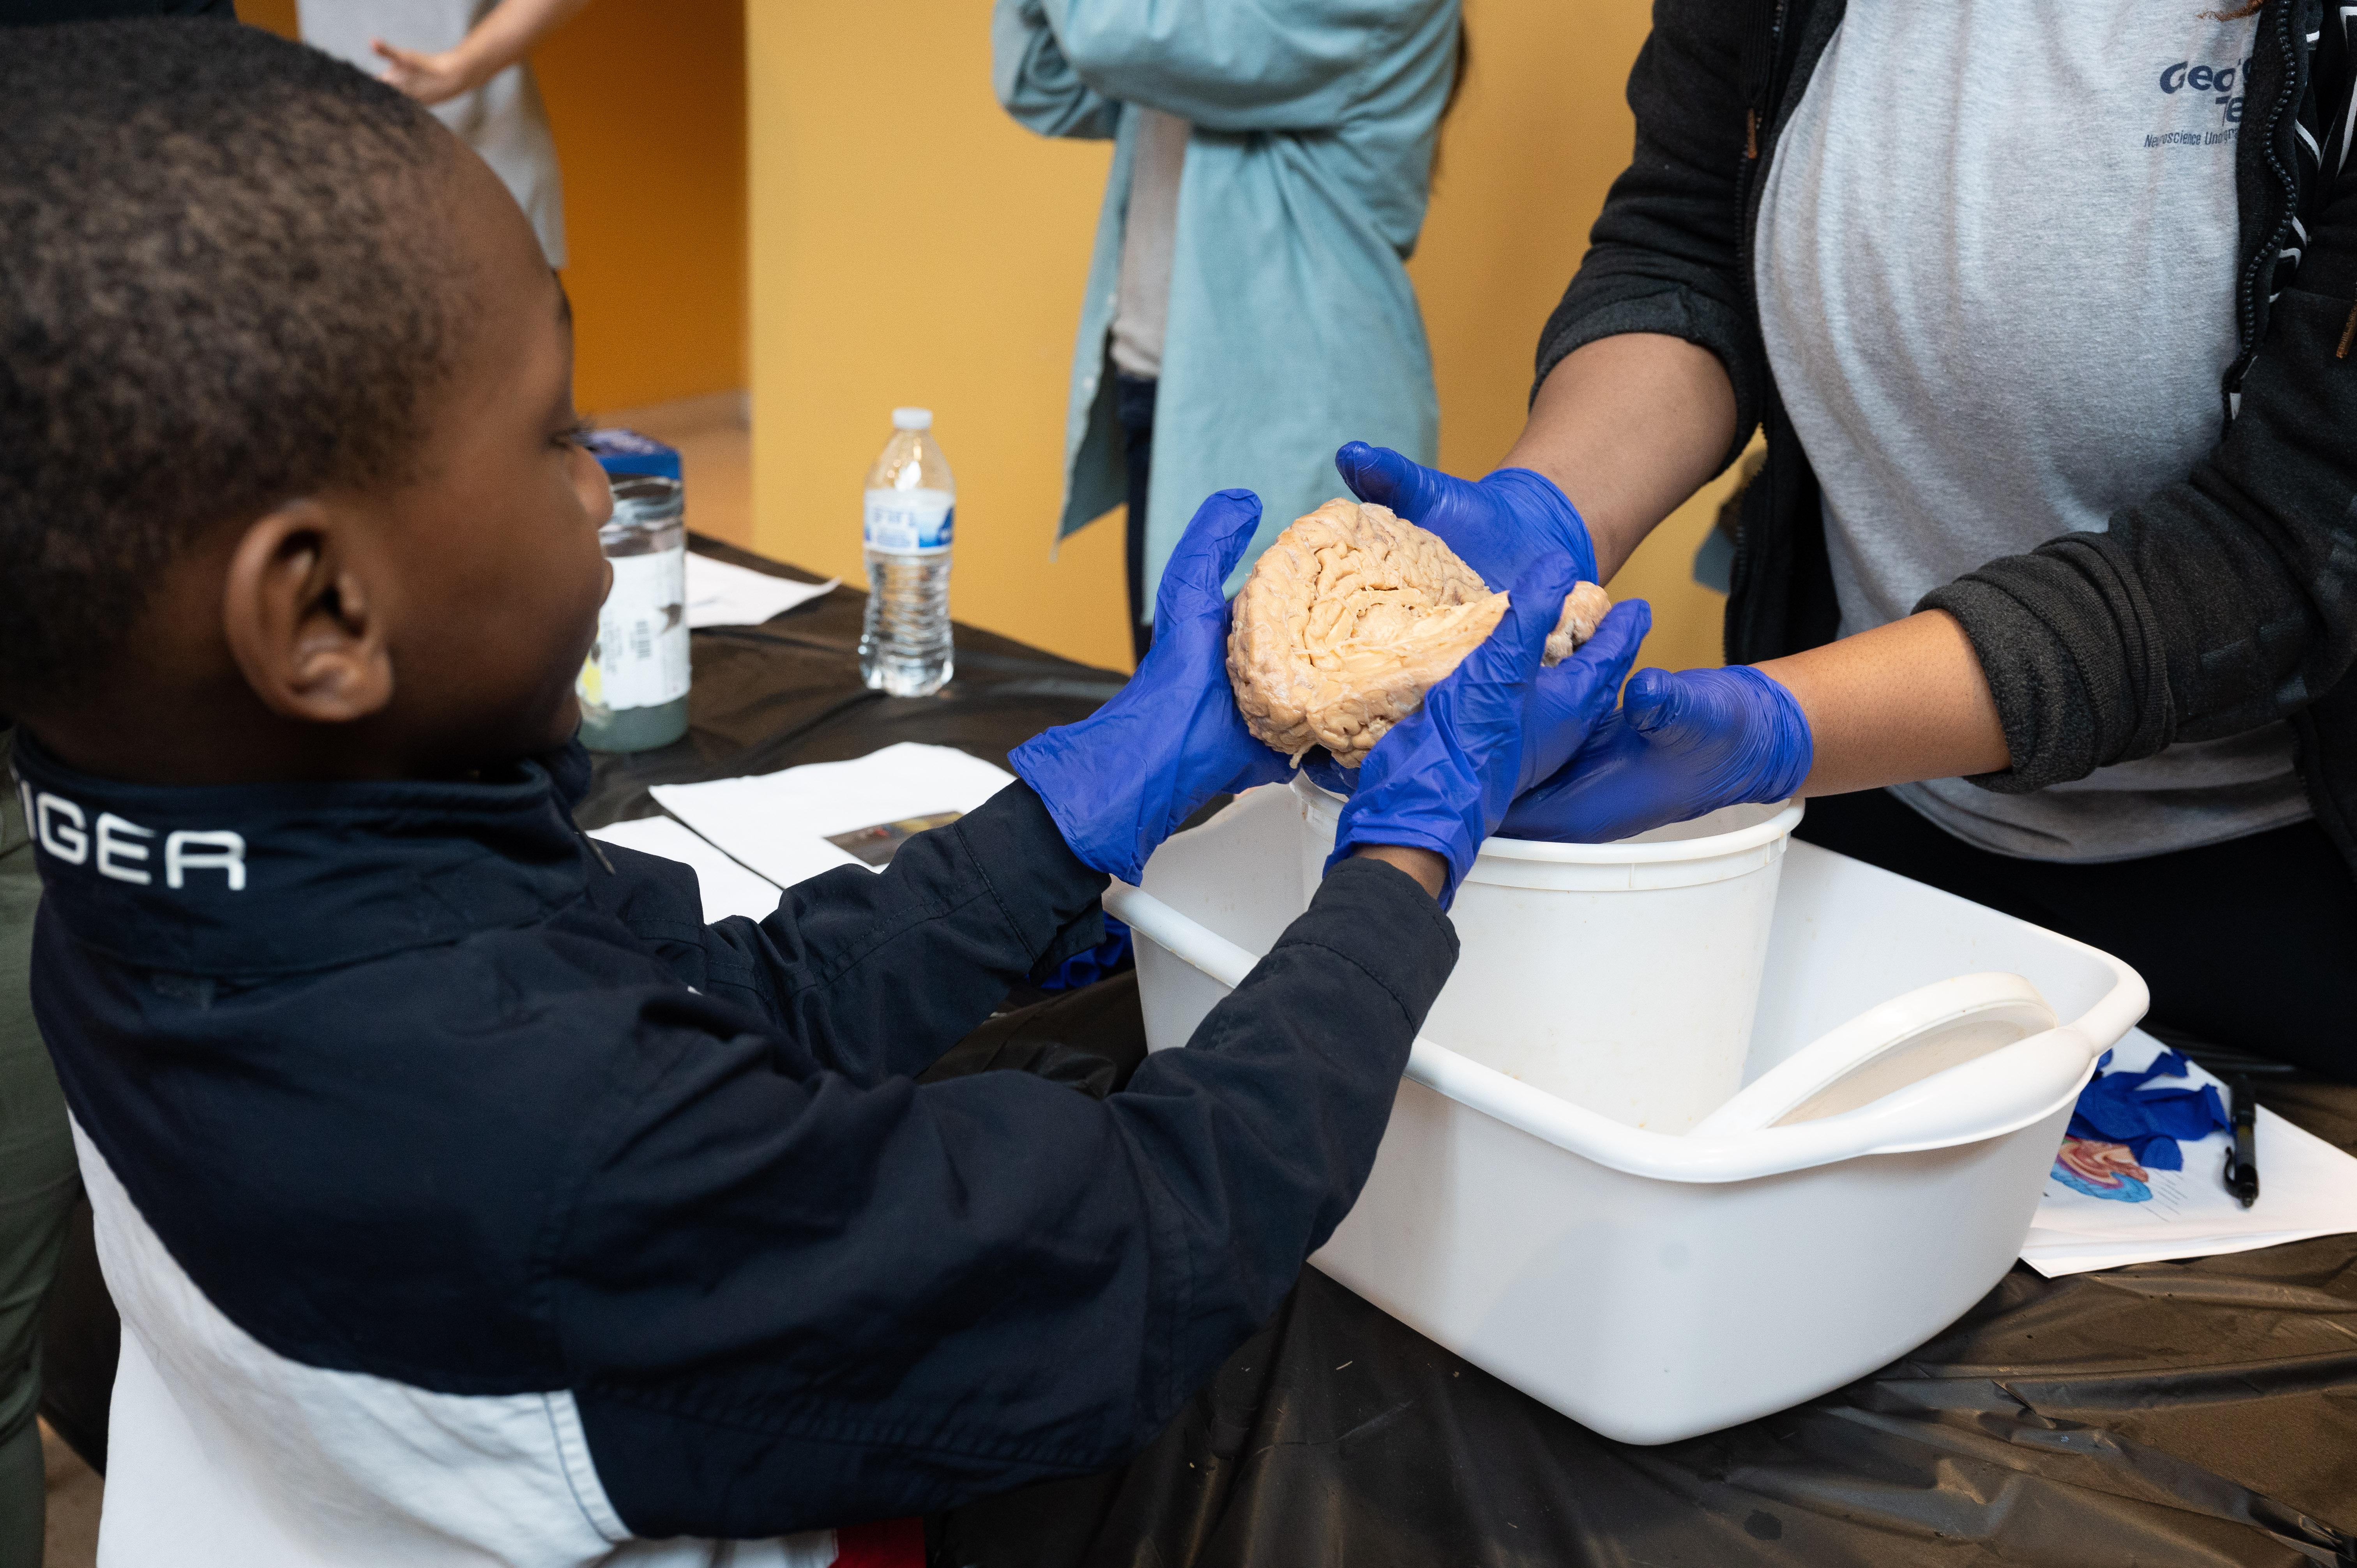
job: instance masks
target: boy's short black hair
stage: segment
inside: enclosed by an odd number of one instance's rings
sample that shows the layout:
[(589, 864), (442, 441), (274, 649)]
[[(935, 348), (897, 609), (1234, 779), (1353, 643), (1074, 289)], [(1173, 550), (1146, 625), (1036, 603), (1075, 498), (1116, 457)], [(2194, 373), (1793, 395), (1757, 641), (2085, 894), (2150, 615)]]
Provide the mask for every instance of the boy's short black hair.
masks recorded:
[(317, 51), (243, 26), (153, 18), (9, 30), (0, 49), (0, 710), (35, 711), (102, 673), (171, 559), (206, 531), (321, 489), (399, 478), (461, 327), (437, 190), (457, 145), (423, 109), (393, 90)]

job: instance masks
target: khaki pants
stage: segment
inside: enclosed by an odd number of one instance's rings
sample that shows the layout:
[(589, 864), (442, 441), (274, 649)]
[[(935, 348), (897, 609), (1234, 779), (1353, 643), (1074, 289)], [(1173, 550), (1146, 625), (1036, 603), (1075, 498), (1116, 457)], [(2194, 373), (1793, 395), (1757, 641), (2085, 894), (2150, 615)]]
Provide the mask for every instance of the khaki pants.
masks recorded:
[(41, 1309), (54, 1275), (70, 1211), (81, 1189), (64, 1106), (49, 1058), (33, 1020), (27, 989), (29, 949), (39, 886), (13, 779), (5, 768), (8, 732), (0, 732), (0, 1568), (38, 1568), (43, 1552), (45, 1490), (38, 1420)]

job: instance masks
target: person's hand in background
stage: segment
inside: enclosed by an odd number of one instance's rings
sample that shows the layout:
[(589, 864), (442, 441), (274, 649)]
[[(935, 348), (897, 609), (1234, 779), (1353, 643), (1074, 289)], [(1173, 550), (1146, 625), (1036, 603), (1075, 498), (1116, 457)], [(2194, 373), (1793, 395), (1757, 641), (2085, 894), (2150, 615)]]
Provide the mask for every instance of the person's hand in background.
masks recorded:
[(375, 53), (387, 62), (380, 78), (406, 95), (429, 107), (447, 102), (481, 85), (496, 70), (484, 70), (465, 55), (464, 45), (450, 50), (431, 53), (400, 48), (377, 38), (371, 43)]
[(1814, 761), (1811, 728), (1799, 703), (1781, 682), (1751, 667), (1671, 671), (1648, 668), (1629, 680), (1620, 708), (1599, 724), (1579, 751), (1555, 773), (1516, 800), (1501, 825), (1507, 837), (1600, 843), (1696, 817), (1727, 805), (1782, 800), (1799, 791)]
[(1198, 510), (1166, 566), (1157, 593), (1154, 642), (1130, 682), (1090, 718), (1038, 735), (1010, 755), (1010, 766), (1040, 797), (1075, 855), (1094, 869), (1135, 884), (1151, 852), (1212, 796), (1286, 779), (1291, 771), (1287, 758), (1251, 736), (1237, 707), (1225, 663), (1230, 612), (1222, 585), (1249, 546), (1263, 509), (1253, 492), (1232, 489), (1213, 494)]
[[(1384, 734), (1359, 769), (1356, 790), (1342, 811), (1330, 865), (1345, 855), (1390, 848), (1429, 851), (1447, 867), (1437, 894), (1444, 908), (1526, 779), (1532, 749), (1527, 729), (1545, 639), (1558, 620), (1562, 600), (1577, 577), (1570, 559), (1556, 553), (1532, 565), (1512, 585), (1509, 608), (1490, 638), (1426, 693), (1420, 707)], [(1601, 634), (1549, 675), (1560, 677), (1559, 711), (1566, 724), (1584, 710), (1593, 720), (1608, 709), (1645, 619), (1634, 614), (1624, 618), (1609, 643)]]
[(1596, 552), (1584, 520), (1555, 482), (1528, 468), (1503, 468), (1472, 482), (1416, 464), (1396, 451), (1354, 440), (1339, 449), (1334, 462), (1340, 476), (1360, 500), (1378, 504), (1437, 535), (1495, 591), (1519, 580), (1531, 565), (1551, 553), (1567, 556), (1578, 580), (1598, 581)]
[(387, 62), (381, 78), (402, 92), (430, 107), (474, 90), (522, 59), (550, 31), (581, 9), (588, 0), (503, 0), (453, 48), (435, 53), (403, 48), (381, 38), (372, 40), (371, 48)]

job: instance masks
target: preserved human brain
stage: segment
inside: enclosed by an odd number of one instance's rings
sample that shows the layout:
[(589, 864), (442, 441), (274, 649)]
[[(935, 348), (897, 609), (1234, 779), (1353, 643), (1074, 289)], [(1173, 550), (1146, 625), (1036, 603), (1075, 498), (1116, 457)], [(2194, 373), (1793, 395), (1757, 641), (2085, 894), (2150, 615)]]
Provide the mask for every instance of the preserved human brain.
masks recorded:
[[(1341, 766), (1356, 768), (1392, 725), (1416, 710), (1426, 689), (1445, 677), (1494, 629), (1509, 604), (1509, 595), (1493, 591), (1437, 536), (1379, 505), (1338, 498), (1292, 523), (1263, 554), (1236, 599), (1226, 661), (1239, 706), (1254, 736), (1297, 760), (1313, 746), (1323, 746)], [(1556, 663), (1591, 636), (1611, 602), (1598, 585), (1582, 581), (1566, 598), (1559, 625), (1547, 639), (1544, 663)]]

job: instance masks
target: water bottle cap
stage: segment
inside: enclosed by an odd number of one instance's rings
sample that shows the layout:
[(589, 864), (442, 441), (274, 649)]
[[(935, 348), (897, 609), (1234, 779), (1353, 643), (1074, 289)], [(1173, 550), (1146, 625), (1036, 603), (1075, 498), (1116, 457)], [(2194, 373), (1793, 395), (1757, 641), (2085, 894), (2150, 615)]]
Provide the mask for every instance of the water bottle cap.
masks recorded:
[(900, 430), (919, 431), (929, 430), (933, 424), (933, 414), (930, 409), (919, 407), (900, 407), (893, 410), (892, 422), (895, 428)]

